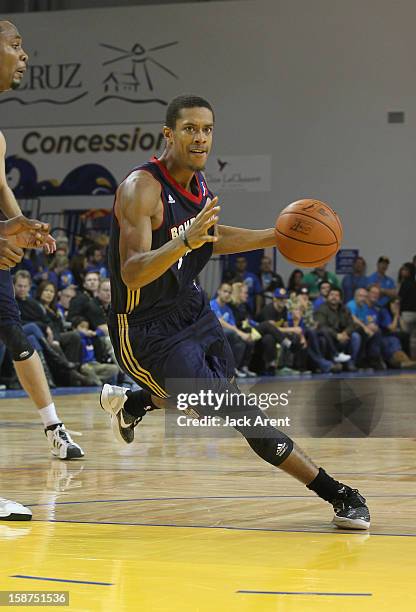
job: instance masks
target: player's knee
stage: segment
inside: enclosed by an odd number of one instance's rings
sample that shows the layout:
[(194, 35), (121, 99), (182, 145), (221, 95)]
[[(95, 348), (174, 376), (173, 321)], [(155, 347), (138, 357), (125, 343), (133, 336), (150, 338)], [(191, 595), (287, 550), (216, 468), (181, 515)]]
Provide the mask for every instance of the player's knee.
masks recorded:
[(20, 325), (14, 325), (10, 326), (0, 326), (0, 340), (5, 344), (11, 355), (13, 361), (24, 361), (33, 355), (34, 349)]
[(275, 466), (279, 466), (292, 452), (294, 445), (293, 440), (280, 431), (275, 429), (275, 437), (253, 438), (245, 436), (249, 445), (257, 455), (267, 462)]

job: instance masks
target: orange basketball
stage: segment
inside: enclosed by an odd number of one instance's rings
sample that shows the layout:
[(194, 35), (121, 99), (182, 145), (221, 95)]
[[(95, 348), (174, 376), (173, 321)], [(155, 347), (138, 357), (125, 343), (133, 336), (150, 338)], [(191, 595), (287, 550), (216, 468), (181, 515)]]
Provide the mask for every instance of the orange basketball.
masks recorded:
[(275, 231), (277, 246), (280, 252), (286, 259), (300, 267), (316, 267), (329, 261), (337, 252), (341, 245), (343, 232), (340, 219), (328, 204), (314, 199), (304, 199), (292, 203), (282, 210), (276, 221)]

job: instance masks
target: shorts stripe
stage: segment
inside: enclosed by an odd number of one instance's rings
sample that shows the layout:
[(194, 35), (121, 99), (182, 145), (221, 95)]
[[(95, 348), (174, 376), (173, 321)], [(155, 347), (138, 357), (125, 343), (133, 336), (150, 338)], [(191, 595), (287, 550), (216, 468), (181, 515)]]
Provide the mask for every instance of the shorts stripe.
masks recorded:
[(131, 375), (147, 385), (157, 396), (166, 398), (168, 395), (159, 385), (148, 371), (141, 367), (134, 356), (131, 345), (128, 332), (128, 323), (126, 314), (118, 314), (118, 322), (120, 345), (120, 350), (121, 358), (126, 368)]
[(131, 290), (127, 287), (127, 298), (126, 311), (127, 313), (131, 313), (139, 304), (140, 298), (140, 289), (136, 290)]

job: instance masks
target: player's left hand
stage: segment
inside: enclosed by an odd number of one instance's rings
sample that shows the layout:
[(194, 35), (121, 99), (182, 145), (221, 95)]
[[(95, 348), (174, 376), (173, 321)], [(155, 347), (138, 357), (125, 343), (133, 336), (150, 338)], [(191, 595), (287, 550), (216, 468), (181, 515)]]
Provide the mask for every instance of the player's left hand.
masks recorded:
[(48, 234), (43, 245), (43, 249), (46, 255), (47, 254), (53, 254), (56, 250), (56, 242), (54, 238), (49, 234)]

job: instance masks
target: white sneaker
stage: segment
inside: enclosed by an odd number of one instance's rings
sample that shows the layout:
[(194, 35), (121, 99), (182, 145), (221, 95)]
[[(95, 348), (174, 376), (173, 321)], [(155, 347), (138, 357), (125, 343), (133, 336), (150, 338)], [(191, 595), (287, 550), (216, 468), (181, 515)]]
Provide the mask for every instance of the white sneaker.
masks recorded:
[(243, 365), (242, 370), (248, 377), (257, 377), (257, 374), (254, 372), (249, 370), (248, 366), (244, 366)]
[(142, 417), (135, 418), (134, 416), (128, 414), (123, 408), (127, 398), (127, 389), (117, 386), (108, 384), (104, 384), (101, 391), (100, 398), (100, 402), (102, 409), (110, 415), (111, 427), (114, 436), (117, 441), (123, 445), (130, 444), (134, 441), (134, 428), (142, 419)]
[(47, 428), (45, 431), (46, 438), (47, 437), (52, 455), (58, 457), (63, 460), (68, 460), (76, 458), (80, 458), (84, 456), (84, 452), (80, 446), (74, 442), (62, 423), (51, 429)]
[(341, 352), (334, 356), (333, 361), (336, 363), (345, 363), (351, 360), (351, 355), (346, 354), (342, 352)]
[(26, 507), (17, 502), (2, 498), (0, 498), (0, 520), (19, 521), (29, 521), (32, 517), (32, 513), (30, 509)]
[(238, 378), (246, 378), (247, 376), (247, 375), (244, 371), (236, 369), (234, 371), (234, 375)]

